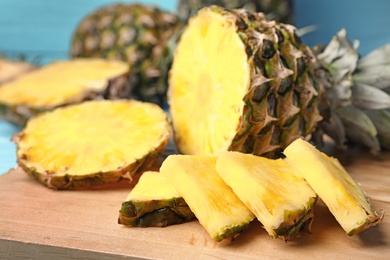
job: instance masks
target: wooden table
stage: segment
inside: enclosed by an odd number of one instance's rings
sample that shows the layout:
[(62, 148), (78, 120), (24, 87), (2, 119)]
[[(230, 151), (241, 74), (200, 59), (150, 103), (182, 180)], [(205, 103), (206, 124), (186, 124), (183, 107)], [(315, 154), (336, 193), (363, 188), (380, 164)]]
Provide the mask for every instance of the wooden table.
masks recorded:
[[(258, 222), (254, 221), (244, 233), (233, 242), (214, 242), (197, 221), (163, 228), (131, 228), (117, 224), (118, 211), (130, 188), (118, 188), (107, 190), (73, 191), (56, 191), (48, 189), (29, 177), (21, 169), (17, 168), (0, 177), (0, 259), (24, 259), (28, 258), (45, 259), (97, 259), (112, 259), (128, 257), (132, 259), (147, 258), (172, 259), (377, 259), (390, 259), (390, 218), (386, 216), (381, 224), (367, 230), (358, 236), (348, 237), (320, 200), (316, 207), (316, 215), (312, 229), (312, 234), (305, 233), (300, 237), (288, 243), (270, 238)], [(390, 151), (377, 157), (358, 151), (352, 151), (339, 157), (353, 178), (360, 183), (370, 199), (375, 209), (384, 209), (388, 214), (390, 211)]]

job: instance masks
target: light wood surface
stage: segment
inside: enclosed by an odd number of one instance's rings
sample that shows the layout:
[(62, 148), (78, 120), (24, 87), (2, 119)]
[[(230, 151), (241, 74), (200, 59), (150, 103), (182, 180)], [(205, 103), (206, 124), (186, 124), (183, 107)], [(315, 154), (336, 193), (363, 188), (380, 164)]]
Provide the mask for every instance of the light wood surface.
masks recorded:
[[(348, 237), (320, 200), (316, 207), (316, 215), (312, 229), (312, 234), (304, 233), (293, 241), (287, 243), (270, 238), (262, 228), (259, 222), (254, 221), (246, 231), (233, 242), (214, 242), (197, 221), (163, 228), (131, 228), (117, 224), (118, 210), (131, 188), (125, 187), (107, 190), (77, 191), (57, 191), (48, 189), (29, 177), (17, 167), (0, 177), (0, 259), (113, 259), (126, 257), (131, 258), (176, 259), (390, 259), (390, 218), (386, 215), (383, 222), (357, 236)], [(390, 152), (375, 157), (361, 152), (351, 152), (340, 157), (340, 159), (354, 179), (362, 185), (375, 209), (384, 209), (388, 214), (390, 210)]]

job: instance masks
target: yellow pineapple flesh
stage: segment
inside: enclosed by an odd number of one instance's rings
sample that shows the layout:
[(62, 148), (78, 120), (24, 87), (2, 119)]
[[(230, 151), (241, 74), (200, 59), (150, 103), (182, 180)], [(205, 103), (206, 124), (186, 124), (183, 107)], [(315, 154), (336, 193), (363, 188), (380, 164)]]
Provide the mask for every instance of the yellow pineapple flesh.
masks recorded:
[(347, 172), (337, 159), (330, 157), (316, 149), (313, 145), (301, 139), (297, 139), (286, 148), (284, 152), (286, 156), (286, 161), (291, 165), (296, 168), (295, 172), (306, 180), (327, 206), (338, 222), (348, 235), (354, 235), (364, 230), (381, 222), (383, 216), (374, 211), (361, 187)]
[(175, 188), (184, 199), (201, 224), (209, 234), (215, 241), (220, 241), (227, 238), (235, 237), (243, 231), (254, 218), (253, 214), (239, 199), (225, 182), (220, 178), (215, 169), (217, 158), (212, 156), (170, 155), (163, 163), (159, 171), (166, 176), (168, 180)]
[(131, 178), (143, 168), (148, 168), (162, 152), (168, 142), (170, 131), (170, 127), (167, 115), (158, 105), (131, 100), (97, 100), (55, 109), (55, 110), (41, 114), (29, 120), (25, 128), (14, 138), (17, 145), (17, 155), (19, 165), (37, 179), (49, 187), (57, 189), (86, 188), (97, 186), (104, 186), (109, 183), (117, 182), (124, 178)]
[[(249, 85), (249, 67), (246, 60), (245, 47), (231, 21), (226, 20), (219, 14), (212, 12), (203, 12), (202, 19), (194, 19), (184, 34), (177, 51), (180, 55), (176, 55), (171, 73), (169, 95), (170, 111), (174, 120), (175, 138), (181, 152), (185, 154), (214, 155), (221, 150), (227, 150), (235, 134), (236, 128), (243, 111), (244, 103), (242, 99)], [(207, 133), (212, 129), (211, 138)], [(188, 64), (194, 65), (189, 69), (182, 68), (188, 68)]]
[(236, 152), (222, 152), (219, 156), (217, 161), (216, 168), (218, 173), (221, 177), (232, 189), (248, 208), (255, 214), (257, 218), (262, 224), (270, 236), (274, 238), (280, 238), (285, 241), (291, 240), (298, 235), (303, 228), (308, 227), (309, 229), (314, 216), (314, 206), (318, 196), (303, 178), (295, 176), (291, 173), (296, 170), (282, 159), (273, 160), (253, 155)]

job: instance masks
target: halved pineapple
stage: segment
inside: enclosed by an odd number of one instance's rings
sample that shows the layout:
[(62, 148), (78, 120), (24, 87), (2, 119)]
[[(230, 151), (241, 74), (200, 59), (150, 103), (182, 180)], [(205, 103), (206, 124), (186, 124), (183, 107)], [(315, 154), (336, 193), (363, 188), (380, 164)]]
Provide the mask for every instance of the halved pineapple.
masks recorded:
[(286, 148), (284, 152), (286, 156), (286, 161), (296, 169), (295, 173), (304, 178), (310, 185), (327, 206), (336, 219), (348, 235), (354, 235), (364, 230), (381, 222), (384, 214), (380, 215), (373, 210), (365, 195), (364, 191), (360, 187), (347, 172), (337, 159), (330, 157), (316, 149), (313, 145), (301, 139), (297, 139)]
[(176, 49), (169, 79), (168, 99), (173, 123), (174, 137), (178, 149), (182, 154), (203, 155), (217, 155), (222, 151), (231, 150), (273, 157), (279, 156), (282, 149), (297, 138), (310, 134), (321, 118), (317, 106), (317, 97), (320, 92), (312, 71), (315, 59), (309, 48), (295, 35), (295, 27), (267, 20), (263, 14), (250, 12), (243, 9), (229, 10), (216, 6), (210, 6), (202, 9), (192, 18), (183, 33)]
[(59, 108), (39, 115), (29, 120), (26, 126), (14, 139), (17, 145), (17, 156), (18, 164), (29, 174), (50, 188), (61, 189), (91, 188), (117, 182), (124, 178), (132, 179), (133, 175), (150, 167), (164, 149), (169, 139), (170, 127), (167, 115), (158, 105), (131, 100), (99, 100), (97, 101), (87, 101), (83, 103)]
[(236, 152), (222, 152), (217, 160), (216, 168), (218, 173), (245, 205), (253, 212), (269, 234), (274, 238), (280, 238), (285, 241), (292, 240), (305, 226), (309, 228), (314, 216), (314, 206), (318, 196), (303, 178), (295, 176), (292, 173), (295, 169), (282, 159), (273, 160), (253, 155)]
[(30, 73), (21, 76), (17, 79), (1, 86), (0, 89), (0, 116), (18, 125), (24, 125), (26, 121), (33, 116), (43, 111), (51, 110), (57, 107), (78, 103), (86, 100), (97, 99), (109, 99), (125, 97), (128, 91), (128, 80), (127, 75), (130, 69), (129, 64), (118, 61), (109, 61), (101, 59), (76, 59), (69, 61), (57, 61), (45, 66)]
[(170, 225), (178, 224), (189, 221), (196, 218), (184, 200), (173, 186), (168, 181), (165, 175), (155, 171), (148, 171), (143, 173), (138, 182), (128, 195), (126, 199), (122, 204), (118, 220), (118, 223), (135, 227), (164, 227)]
[(209, 234), (215, 241), (220, 241), (226, 238), (232, 237), (233, 238), (242, 232), (254, 218), (253, 214), (239, 199), (217, 174), (215, 167), (217, 158), (209, 156), (171, 155), (169, 155), (160, 168), (161, 173), (165, 175), (170, 182), (184, 199), (201, 224)]

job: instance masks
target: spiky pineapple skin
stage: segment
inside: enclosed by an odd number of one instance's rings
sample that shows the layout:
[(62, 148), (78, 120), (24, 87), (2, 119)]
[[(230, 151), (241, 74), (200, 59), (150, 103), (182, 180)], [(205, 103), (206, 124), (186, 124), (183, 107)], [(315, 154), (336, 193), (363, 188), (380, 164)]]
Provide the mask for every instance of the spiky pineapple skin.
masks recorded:
[(137, 4), (113, 4), (101, 8), (91, 13), (82, 20), (74, 32), (71, 47), (71, 57), (97, 57), (122, 60), (130, 63), (133, 69), (130, 76), (131, 86), (128, 96), (134, 98), (144, 101), (153, 102), (162, 105), (166, 104), (167, 76), (172, 59), (173, 47), (181, 29), (184, 25), (175, 15), (161, 10), (156, 7), (152, 6)]
[[(237, 32), (244, 45), (247, 56), (247, 63), (250, 68), (250, 82), (246, 95), (242, 98), (245, 103), (240, 121), (237, 126), (236, 133), (228, 150), (254, 154), (269, 157), (279, 157), (282, 150), (294, 140), (301, 137), (307, 137), (312, 133), (321, 119), (318, 107), (318, 98), (322, 92), (322, 86), (317, 81), (314, 74), (315, 57), (309, 47), (302, 43), (300, 39), (295, 33), (296, 27), (267, 20), (263, 13), (255, 13), (241, 9), (228, 10), (219, 6), (210, 6), (200, 10), (198, 14), (203, 11), (209, 11), (219, 14), (235, 24)], [(174, 134), (179, 152), (181, 146), (180, 141)], [(175, 117), (172, 113), (173, 126), (175, 134)], [(177, 51), (175, 55), (181, 55)]]

